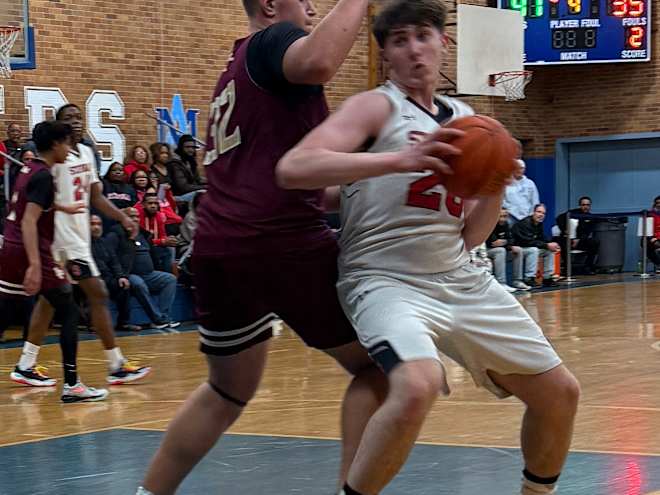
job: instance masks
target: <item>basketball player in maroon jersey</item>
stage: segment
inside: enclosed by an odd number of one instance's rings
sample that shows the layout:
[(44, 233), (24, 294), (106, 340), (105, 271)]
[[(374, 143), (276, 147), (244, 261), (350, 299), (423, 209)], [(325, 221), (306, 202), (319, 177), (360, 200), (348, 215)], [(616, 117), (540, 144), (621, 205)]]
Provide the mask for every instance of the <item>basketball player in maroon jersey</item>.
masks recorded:
[(193, 264), (200, 322), (201, 349), (208, 357), (209, 377), (188, 399), (172, 422), (138, 493), (170, 494), (241, 413), (257, 389), (264, 369), (273, 320), (280, 318), (289, 324), (309, 346), (325, 351), (355, 376), (345, 395), (342, 410), (343, 445), (340, 478), (342, 485), (366, 423), (384, 397), (384, 377), (373, 365), (338, 303), (335, 286), (337, 275), (337, 240), (324, 220), (324, 208), (332, 198), (322, 190), (306, 191), (283, 190), (276, 184), (274, 172), (277, 161), (309, 131), (327, 118), (328, 110), (322, 85), (333, 77), (351, 49), (367, 11), (367, 0), (339, 0), (333, 9), (312, 31), (312, 18), (316, 13), (311, 0), (242, 0), (250, 21), (250, 35), (235, 42), (228, 66), (219, 79), (211, 105), (205, 161), (209, 190), (200, 204)]
[[(95, 401), (105, 399), (107, 391), (103, 389), (98, 390), (85, 386), (78, 380), (76, 368), (77, 333), (77, 308), (74, 302), (71, 287), (63, 271), (55, 262), (51, 253), (54, 231), (54, 186), (50, 168), (65, 160), (70, 150), (70, 142), (73, 131), (70, 125), (59, 122), (43, 122), (34, 127), (33, 138), (40, 156), (22, 166), (18, 175), (6, 218), (4, 243), (0, 252), (0, 306), (11, 304), (10, 298), (39, 296), (31, 318), (30, 331), (47, 329), (56, 310), (62, 312), (63, 322), (60, 337), (63, 359), (64, 373), (63, 402)], [(36, 353), (29, 349), (21, 358), (22, 371), (15, 381), (34, 386), (53, 386), (55, 381), (47, 377), (36, 365)], [(0, 307), (0, 315), (6, 314), (5, 308)]]

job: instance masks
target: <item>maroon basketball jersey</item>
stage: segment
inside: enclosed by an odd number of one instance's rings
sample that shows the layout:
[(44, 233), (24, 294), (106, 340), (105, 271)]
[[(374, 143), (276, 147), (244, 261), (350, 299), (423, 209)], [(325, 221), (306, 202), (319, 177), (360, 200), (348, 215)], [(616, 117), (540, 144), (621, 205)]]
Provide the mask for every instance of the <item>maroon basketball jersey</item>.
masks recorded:
[(208, 189), (198, 209), (198, 226), (195, 239), (195, 253), (201, 255), (231, 255), (282, 252), (315, 247), (333, 240), (333, 235), (325, 222), (321, 205), (323, 191), (284, 190), (276, 185), (275, 168), (279, 159), (311, 130), (322, 122), (329, 114), (323, 90), (282, 93), (273, 93), (258, 86), (251, 78), (247, 68), (247, 49), (251, 38), (244, 38), (235, 42), (231, 58), (227, 68), (221, 75), (215, 90), (210, 110), (205, 161)]
[(38, 159), (35, 159), (26, 163), (19, 171), (12, 194), (4, 229), (4, 243), (23, 244), (21, 224), (28, 202), (34, 202), (40, 205), (44, 210), (37, 223), (40, 255), (51, 257), (51, 247), (54, 235), (54, 210), (53, 206), (54, 190), (51, 173), (46, 163)]

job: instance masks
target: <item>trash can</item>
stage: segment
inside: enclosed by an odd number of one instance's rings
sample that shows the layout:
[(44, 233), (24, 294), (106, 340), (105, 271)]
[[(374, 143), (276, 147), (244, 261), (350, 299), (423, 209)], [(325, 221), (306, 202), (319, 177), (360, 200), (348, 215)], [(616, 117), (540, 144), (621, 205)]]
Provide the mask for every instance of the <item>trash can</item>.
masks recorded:
[(622, 271), (625, 261), (625, 248), (626, 226), (628, 221), (628, 217), (607, 217), (599, 220), (594, 226), (594, 238), (600, 241), (598, 256), (596, 264), (596, 269), (601, 272), (606, 272), (613, 273)]

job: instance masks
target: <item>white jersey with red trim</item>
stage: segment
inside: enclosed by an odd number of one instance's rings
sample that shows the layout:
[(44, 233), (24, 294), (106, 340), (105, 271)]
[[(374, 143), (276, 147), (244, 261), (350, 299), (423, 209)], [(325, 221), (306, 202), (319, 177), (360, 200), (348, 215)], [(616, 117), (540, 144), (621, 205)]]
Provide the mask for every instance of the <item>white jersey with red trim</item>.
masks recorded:
[[(342, 278), (368, 270), (429, 274), (449, 271), (470, 261), (461, 235), (464, 224), (462, 199), (448, 194), (439, 177), (429, 172), (391, 174), (361, 180), (341, 187), (341, 229), (339, 266)], [(390, 81), (377, 89), (389, 99), (392, 107), (391, 116), (368, 151), (376, 153), (400, 150), (453, 119), (475, 114), (471, 108), (458, 100), (443, 96), (436, 96), (436, 103), (442, 107), (443, 122), (439, 123), (438, 118), (415, 102)]]
[(63, 252), (67, 260), (80, 259), (87, 259), (91, 257), (90, 214), (89, 210), (91, 186), (99, 181), (96, 169), (96, 163), (93, 149), (79, 142), (76, 147), (72, 149), (64, 163), (57, 164), (52, 168), (55, 184), (55, 204), (66, 206), (82, 201), (87, 207), (85, 212), (73, 215), (59, 211), (55, 213), (55, 235), (53, 248), (56, 258), (61, 258), (60, 254)]

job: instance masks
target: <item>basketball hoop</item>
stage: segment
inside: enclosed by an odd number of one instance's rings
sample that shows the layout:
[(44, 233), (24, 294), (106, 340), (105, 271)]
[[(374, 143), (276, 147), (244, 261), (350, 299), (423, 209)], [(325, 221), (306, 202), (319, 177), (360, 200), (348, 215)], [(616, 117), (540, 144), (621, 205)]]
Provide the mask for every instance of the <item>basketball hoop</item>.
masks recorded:
[(20, 28), (8, 26), (0, 26), (0, 78), (11, 78), (11, 67), (10, 63), (11, 55), (11, 50), (20, 33)]
[(493, 87), (500, 86), (504, 92), (506, 101), (514, 101), (524, 99), (525, 95), (524, 91), (526, 86), (531, 82), (533, 71), (522, 70), (524, 71), (509, 71), (492, 74), (489, 75), (489, 86)]

